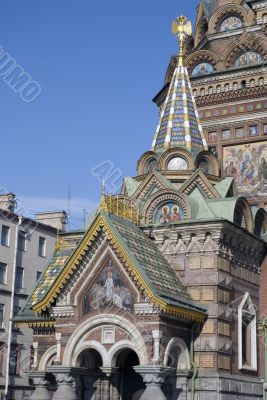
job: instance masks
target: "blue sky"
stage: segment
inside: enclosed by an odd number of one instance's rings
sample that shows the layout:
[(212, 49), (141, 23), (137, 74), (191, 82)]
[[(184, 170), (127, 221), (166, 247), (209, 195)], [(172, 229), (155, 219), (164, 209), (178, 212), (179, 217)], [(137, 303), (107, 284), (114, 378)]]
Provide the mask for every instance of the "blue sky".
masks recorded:
[(158, 110), (151, 100), (161, 88), (169, 59), (177, 50), (177, 43), (171, 33), (171, 21), (183, 13), (194, 22), (198, 0), (179, 1), (139, 0), (132, 1), (52, 0), (43, 1), (37, 0), (7, 0), (1, 3), (0, 24), (0, 47), (41, 86), (41, 93), (33, 102), (27, 103), (0, 77), (1, 125), (1, 171), (0, 192), (6, 190), (14, 192), (19, 200), (19, 205), (27, 215), (36, 211), (58, 209), (67, 209), (68, 188), (71, 187), (71, 206), (72, 216), (70, 228), (74, 229), (82, 224), (84, 208), (88, 213), (98, 204), (102, 186), (96, 176), (95, 168), (104, 163), (116, 174), (132, 176), (136, 174), (136, 163), (141, 154), (150, 149), (158, 118)]

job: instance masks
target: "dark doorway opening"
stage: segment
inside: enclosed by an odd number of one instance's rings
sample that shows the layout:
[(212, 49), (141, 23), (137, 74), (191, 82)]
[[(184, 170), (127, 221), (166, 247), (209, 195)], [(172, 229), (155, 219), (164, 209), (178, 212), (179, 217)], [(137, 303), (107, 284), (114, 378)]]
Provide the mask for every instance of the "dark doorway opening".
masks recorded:
[(119, 390), (122, 400), (139, 400), (146, 387), (141, 376), (137, 373), (135, 371), (133, 367), (140, 365), (139, 359), (137, 355), (134, 351), (129, 349), (124, 349), (120, 354), (117, 359), (116, 367), (119, 367)]
[(77, 366), (86, 369), (89, 373), (85, 373), (82, 377), (81, 394), (81, 398), (84, 400), (89, 400), (97, 398), (101, 395), (101, 372), (100, 368), (103, 364), (101, 355), (97, 351), (93, 349), (87, 349), (82, 351), (79, 356), (77, 360)]

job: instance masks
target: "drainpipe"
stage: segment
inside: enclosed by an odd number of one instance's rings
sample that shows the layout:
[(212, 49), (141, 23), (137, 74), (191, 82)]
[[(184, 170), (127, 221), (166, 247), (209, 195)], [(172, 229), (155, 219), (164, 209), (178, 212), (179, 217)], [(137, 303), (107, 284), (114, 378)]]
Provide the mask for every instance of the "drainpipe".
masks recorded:
[(195, 398), (195, 382), (197, 375), (197, 369), (194, 360), (194, 331), (195, 325), (194, 323), (191, 330), (191, 334), (190, 351), (190, 358), (191, 368), (193, 369), (193, 373), (191, 381), (191, 400), (194, 400)]
[(22, 222), (22, 216), (19, 216), (18, 224), (16, 225), (15, 234), (15, 240), (14, 253), (13, 264), (11, 294), (10, 307), (9, 326), (8, 333), (7, 350), (6, 367), (5, 388), (4, 396), (4, 400), (8, 400), (9, 380), (9, 376), (10, 356), (11, 352), (12, 336), (13, 321), (14, 302), (15, 290), (16, 268), (17, 259), (18, 247), (18, 238), (19, 228)]

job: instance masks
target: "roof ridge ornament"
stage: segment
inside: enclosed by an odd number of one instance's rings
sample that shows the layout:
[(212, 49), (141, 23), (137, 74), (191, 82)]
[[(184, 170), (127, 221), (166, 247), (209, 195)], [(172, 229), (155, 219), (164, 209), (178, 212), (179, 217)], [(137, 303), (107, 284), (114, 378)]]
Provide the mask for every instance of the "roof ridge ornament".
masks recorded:
[(180, 50), (179, 51), (179, 66), (183, 66), (184, 51), (184, 47), (185, 41), (187, 37), (192, 35), (192, 25), (190, 20), (186, 17), (182, 15), (182, 16), (177, 17), (175, 21), (173, 21), (172, 26), (172, 33), (176, 36), (177, 40), (179, 43)]

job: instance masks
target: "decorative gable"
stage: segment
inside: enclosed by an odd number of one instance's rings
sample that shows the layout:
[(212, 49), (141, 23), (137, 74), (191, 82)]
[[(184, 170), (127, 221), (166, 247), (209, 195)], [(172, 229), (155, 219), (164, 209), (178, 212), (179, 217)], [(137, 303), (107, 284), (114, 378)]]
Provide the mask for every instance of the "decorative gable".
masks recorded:
[(165, 189), (163, 182), (160, 181), (157, 176), (153, 173), (147, 177), (137, 190), (134, 195), (134, 199), (135, 198), (139, 200), (143, 200), (153, 193), (154, 192)]
[(180, 187), (179, 192), (183, 193), (187, 195), (190, 195), (196, 187), (197, 187), (206, 198), (211, 199), (220, 198), (219, 194), (206, 177), (200, 170), (198, 170)]

